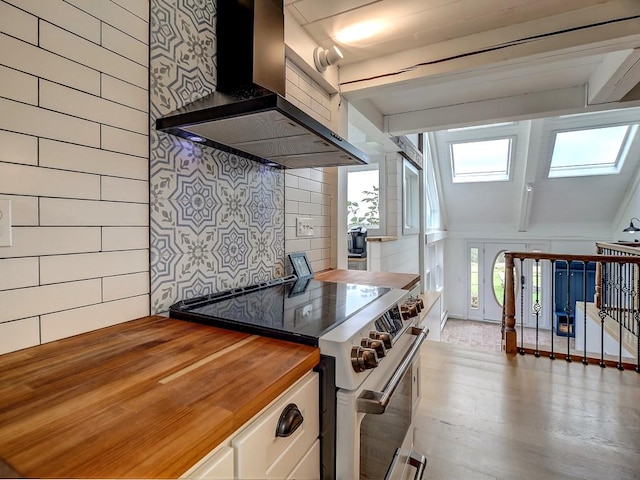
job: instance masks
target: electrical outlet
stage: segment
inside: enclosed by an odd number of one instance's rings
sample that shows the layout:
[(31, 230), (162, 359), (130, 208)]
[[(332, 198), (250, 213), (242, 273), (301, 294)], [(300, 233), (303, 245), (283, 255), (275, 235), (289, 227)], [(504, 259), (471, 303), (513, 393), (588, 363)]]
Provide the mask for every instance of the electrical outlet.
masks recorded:
[(8, 247), (12, 245), (12, 239), (11, 206), (11, 200), (0, 200), (0, 247)]
[(298, 237), (309, 237), (314, 236), (313, 219), (309, 217), (299, 217), (295, 220), (297, 220), (297, 228), (296, 232)]

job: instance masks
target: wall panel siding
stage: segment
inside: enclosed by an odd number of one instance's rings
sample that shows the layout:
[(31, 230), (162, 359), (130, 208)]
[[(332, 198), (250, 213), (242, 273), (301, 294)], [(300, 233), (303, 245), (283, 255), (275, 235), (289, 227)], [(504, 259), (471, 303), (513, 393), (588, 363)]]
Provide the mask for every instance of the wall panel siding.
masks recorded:
[(125, 0), (62, 1), (0, 0), (0, 187), (0, 198), (12, 200), (13, 246), (0, 248), (0, 353), (10, 352), (149, 314), (148, 121), (148, 70), (145, 65), (148, 40), (148, 4), (127, 9)]

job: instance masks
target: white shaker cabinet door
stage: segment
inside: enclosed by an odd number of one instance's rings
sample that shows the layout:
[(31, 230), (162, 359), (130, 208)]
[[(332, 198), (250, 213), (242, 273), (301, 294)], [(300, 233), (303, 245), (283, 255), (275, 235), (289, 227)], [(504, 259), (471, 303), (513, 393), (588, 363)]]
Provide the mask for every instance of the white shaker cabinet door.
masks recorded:
[[(307, 454), (319, 436), (319, 392), (318, 373), (310, 372), (288, 392), (273, 404), (245, 429), (231, 440), (236, 456), (236, 477), (243, 480), (268, 479), (281, 480), (287, 478)], [(276, 435), (281, 416), (290, 404), (294, 404), (303, 417), (303, 421), (290, 435), (285, 437)], [(316, 458), (311, 460), (317, 468), (316, 472), (319, 477), (319, 449)]]
[(316, 440), (312, 447), (302, 459), (287, 478), (287, 480), (319, 480), (320, 476), (320, 441)]
[(228, 480), (233, 479), (235, 474), (234, 463), (234, 450), (229, 446), (225, 446), (218, 449), (201, 463), (194, 469), (183, 476), (183, 478), (187, 478), (191, 480)]

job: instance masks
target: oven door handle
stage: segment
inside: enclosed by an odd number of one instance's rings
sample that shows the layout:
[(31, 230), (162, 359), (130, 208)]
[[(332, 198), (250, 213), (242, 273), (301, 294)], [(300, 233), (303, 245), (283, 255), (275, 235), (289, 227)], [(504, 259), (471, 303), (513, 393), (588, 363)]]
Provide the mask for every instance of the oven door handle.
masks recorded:
[(410, 333), (417, 336), (408, 352), (385, 386), (382, 392), (368, 390), (364, 390), (359, 396), (357, 400), (357, 409), (359, 412), (375, 414), (383, 414), (394, 392), (413, 362), (429, 332), (428, 328), (421, 329), (416, 327), (411, 327)]
[[(414, 480), (421, 480), (423, 477), (425, 469), (427, 464), (427, 460), (425, 456), (412, 450), (411, 450), (407, 456), (408, 460), (408, 464), (416, 468), (416, 472), (414, 476)], [(400, 455), (400, 447), (395, 452), (391, 463), (389, 467), (385, 476), (384, 480), (390, 480), (393, 473), (395, 465)]]

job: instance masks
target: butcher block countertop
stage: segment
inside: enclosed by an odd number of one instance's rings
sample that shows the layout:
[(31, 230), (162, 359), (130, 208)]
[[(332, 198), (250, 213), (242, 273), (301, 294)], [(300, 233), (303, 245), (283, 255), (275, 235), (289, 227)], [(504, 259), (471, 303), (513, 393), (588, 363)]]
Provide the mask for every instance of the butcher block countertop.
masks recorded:
[(320, 359), (318, 348), (157, 316), (152, 316), (0, 356), (0, 473), (16, 476), (48, 478), (175, 478), (180, 476), (316, 365)]
[(314, 278), (318, 280), (342, 283), (348, 283), (374, 286), (395, 288), (409, 290), (421, 280), (418, 274), (398, 273), (380, 272), (353, 270), (332, 269), (334, 270), (326, 270), (315, 274)]

